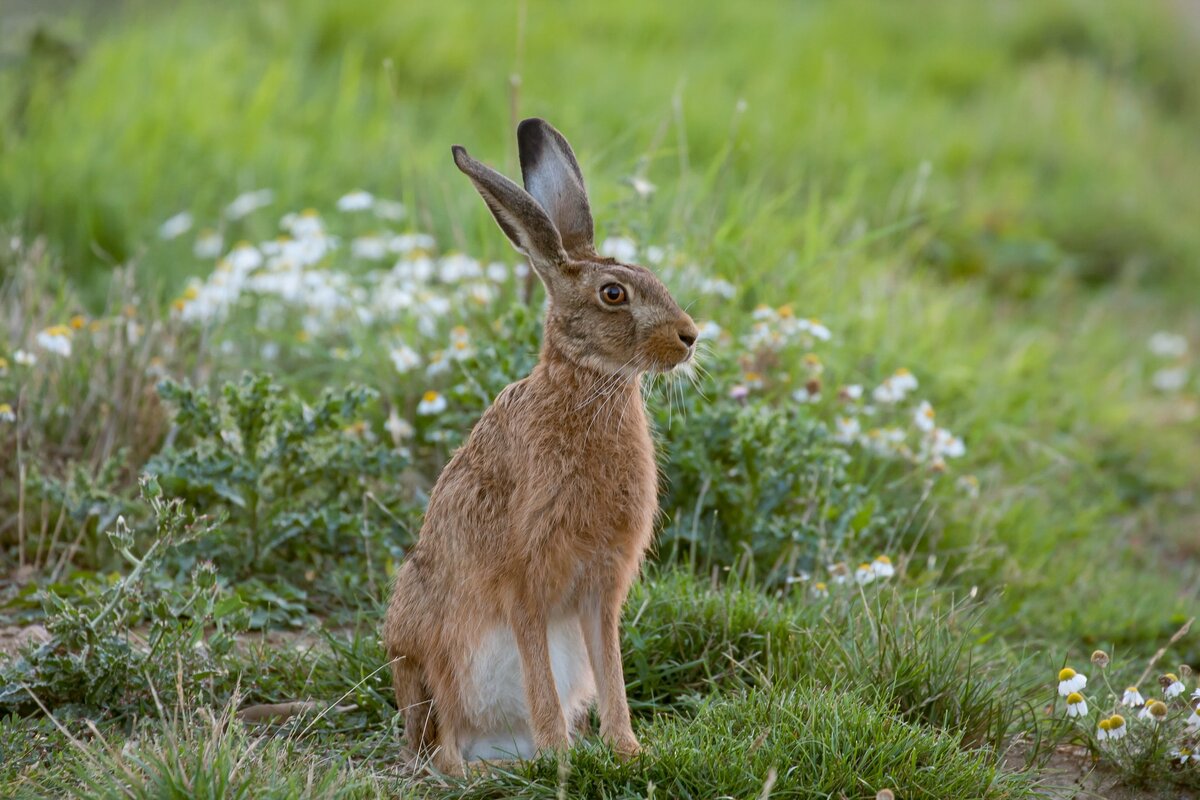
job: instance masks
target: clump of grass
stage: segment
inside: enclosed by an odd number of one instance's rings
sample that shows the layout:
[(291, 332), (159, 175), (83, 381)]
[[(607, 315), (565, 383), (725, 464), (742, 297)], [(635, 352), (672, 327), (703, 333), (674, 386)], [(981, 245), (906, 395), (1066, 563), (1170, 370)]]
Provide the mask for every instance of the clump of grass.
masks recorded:
[(1032, 784), (1027, 777), (1001, 774), (991, 754), (964, 750), (958, 736), (901, 720), (887, 704), (865, 693), (835, 690), (809, 683), (785, 689), (759, 689), (716, 695), (698, 704), (693, 713), (658, 717), (637, 727), (646, 751), (632, 762), (622, 763), (603, 746), (576, 747), (561, 765), (550, 757), (511, 769), (498, 769), (447, 792), (447, 796), (465, 798), (531, 797), (625, 798), (658, 796), (683, 798), (734, 797), (827, 797), (872, 798), (885, 788), (902, 797), (1033, 798)]

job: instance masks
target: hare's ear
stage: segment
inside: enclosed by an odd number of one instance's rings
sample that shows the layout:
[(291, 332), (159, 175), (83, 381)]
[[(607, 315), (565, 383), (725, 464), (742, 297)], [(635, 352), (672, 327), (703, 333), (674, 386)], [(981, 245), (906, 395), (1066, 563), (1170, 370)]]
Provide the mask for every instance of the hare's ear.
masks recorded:
[(569, 261), (558, 232), (540, 205), (523, 189), (501, 174), (470, 157), (462, 146), (454, 145), (452, 149), (454, 160), (459, 169), (470, 178), (500, 227), (517, 250), (524, 254), (547, 285)]
[(594, 225), (582, 174), (574, 154), (567, 140), (550, 124), (540, 118), (531, 118), (520, 122), (517, 132), (519, 155), (525, 189), (543, 208), (558, 231), (566, 251), (573, 256), (584, 257), (594, 254)]

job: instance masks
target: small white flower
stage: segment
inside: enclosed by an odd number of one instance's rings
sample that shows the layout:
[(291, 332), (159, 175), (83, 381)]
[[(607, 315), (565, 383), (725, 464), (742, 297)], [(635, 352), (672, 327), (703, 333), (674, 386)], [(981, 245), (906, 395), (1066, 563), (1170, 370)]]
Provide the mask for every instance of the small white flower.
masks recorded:
[(244, 193), (235, 198), (236, 199), (225, 208), (225, 216), (232, 220), (241, 219), (256, 210), (271, 204), (274, 200), (274, 192), (268, 188)]
[(1179, 764), (1183, 765), (1189, 762), (1188, 761), (1197, 759), (1197, 755), (1193, 754), (1191, 748), (1184, 748), (1174, 749), (1170, 751), (1169, 755), (1172, 760), (1178, 760)]
[(1173, 698), (1183, 693), (1186, 688), (1176, 675), (1172, 673), (1168, 673), (1160, 678), (1160, 683), (1164, 689), (1164, 696), (1168, 698)]
[(933, 430), (935, 426), (935, 412), (931, 404), (927, 401), (922, 401), (914, 413), (914, 423), (918, 429), (925, 432), (929, 432)]
[(1127, 734), (1128, 730), (1124, 717), (1118, 714), (1114, 714), (1109, 719), (1108, 740), (1117, 740), (1124, 737)]
[(404, 218), (407, 214), (407, 210), (403, 203), (396, 201), (380, 199), (377, 198), (374, 203), (374, 213), (379, 218), (391, 221), (398, 221)]
[(297, 239), (302, 240), (324, 237), (324, 225), (318, 213), (314, 210), (309, 209), (299, 213), (288, 213), (282, 218), (280, 223), (281, 227)]
[(862, 385), (853, 384), (842, 387), (839, 391), (839, 398), (849, 401), (857, 401), (862, 397), (863, 389)]
[(1098, 724), (1097, 729), (1095, 734), (1097, 741), (1102, 742), (1106, 741), (1109, 737), (1109, 731), (1112, 723), (1107, 719), (1101, 719)]
[(1165, 703), (1157, 700), (1149, 700), (1142, 708), (1138, 715), (1138, 719), (1148, 719), (1156, 723), (1160, 723), (1165, 720), (1168, 715), (1168, 708)]
[(1088, 712), (1087, 702), (1083, 696), (1077, 692), (1072, 692), (1066, 696), (1066, 712), (1068, 717), (1082, 717), (1087, 716)]
[(417, 413), (421, 415), (432, 415), (437, 414), (443, 411), (447, 408), (447, 401), (440, 393), (432, 390), (425, 392), (417, 406)]
[(12, 406), (8, 403), (0, 403), (0, 423), (12, 423), (16, 421), (16, 416)]
[(1185, 725), (1189, 729), (1194, 729), (1200, 727), (1200, 704), (1192, 704), (1192, 710), (1190, 715), (1187, 719)]
[(895, 573), (895, 569), (889, 557), (885, 555), (879, 555), (874, 559), (870, 565), (875, 577), (883, 579), (892, 577)]
[(253, 245), (247, 242), (241, 242), (227, 255), (226, 260), (233, 271), (240, 273), (245, 273), (262, 265), (263, 257), (259, 250)]
[(1152, 377), (1152, 384), (1155, 389), (1164, 392), (1176, 392), (1182, 389), (1187, 383), (1189, 375), (1187, 367), (1177, 367), (1157, 370)]
[(887, 378), (877, 387), (872, 391), (872, 397), (875, 402), (886, 405), (896, 404), (904, 399), (904, 392), (899, 389), (892, 378)]
[(699, 324), (697, 338), (701, 341), (709, 341), (716, 340), (720, 335), (722, 331), (721, 326), (714, 321), (708, 320)]
[(872, 564), (864, 563), (859, 565), (855, 572), (854, 577), (858, 584), (865, 585), (874, 581), (876, 577)]
[(499, 262), (492, 262), (487, 265), (485, 272), (487, 278), (495, 283), (503, 283), (508, 280), (509, 272), (507, 266), (503, 263)]
[(633, 240), (625, 237), (608, 237), (601, 243), (600, 250), (601, 255), (613, 258), (619, 261), (628, 262), (634, 260), (637, 254), (637, 246)]
[(1148, 341), (1148, 347), (1153, 355), (1165, 358), (1179, 358), (1185, 356), (1188, 350), (1188, 343), (1185, 336), (1163, 331), (1159, 331), (1152, 335)]
[(826, 598), (829, 596), (829, 592), (826, 582), (817, 581), (812, 586), (812, 592), (815, 597), (822, 598)]
[(32, 353), (22, 350), (16, 350), (13, 354), (14, 363), (20, 366), (34, 366), (37, 362), (37, 357)]
[(430, 235), (417, 233), (395, 235), (391, 240), (389, 246), (393, 253), (402, 254), (408, 254), (417, 251), (433, 251), (437, 241)]
[(36, 341), (39, 346), (48, 351), (63, 357), (70, 357), (72, 350), (71, 338), (72, 334), (70, 327), (63, 325), (56, 325), (37, 333)]
[(655, 266), (662, 264), (666, 257), (666, 251), (661, 247), (652, 245), (645, 248), (645, 259), (648, 264)]
[(184, 211), (173, 216), (163, 222), (158, 231), (158, 235), (165, 240), (171, 240), (180, 236), (190, 230), (193, 224), (193, 216), (188, 212)]
[(735, 297), (737, 293), (736, 287), (727, 280), (719, 279), (706, 279), (699, 288), (702, 294), (719, 296), (725, 299), (731, 299)]
[(642, 198), (647, 198), (656, 190), (656, 186), (641, 176), (633, 176), (630, 180), (632, 186), (636, 194)]
[(815, 338), (822, 341), (829, 341), (831, 338), (831, 333), (827, 327), (818, 320), (814, 319), (802, 320), (803, 324), (801, 328), (809, 333)]
[(1121, 703), (1128, 707), (1139, 707), (1145, 704), (1145, 699), (1140, 693), (1138, 687), (1132, 686), (1125, 689), (1122, 696)]
[(764, 304), (760, 304), (752, 311), (752, 318), (757, 321), (769, 321), (777, 318), (777, 313), (774, 308)]
[(917, 378), (906, 368), (900, 368), (893, 374), (892, 378), (895, 383), (902, 391), (907, 392), (915, 390), (918, 386)]
[(378, 235), (370, 235), (356, 238), (351, 242), (351, 255), (356, 258), (376, 261), (384, 259), (388, 253), (388, 241)]
[(830, 580), (837, 585), (843, 585), (849, 582), (851, 576), (848, 565), (842, 562), (838, 562), (829, 566), (828, 570), (830, 574)]
[(420, 356), (415, 350), (408, 346), (402, 344), (390, 351), (390, 357), (397, 371), (402, 374), (409, 372), (420, 365)]
[(336, 205), (338, 210), (345, 212), (354, 212), (368, 210), (372, 208), (375, 202), (374, 196), (367, 191), (357, 190), (344, 195), (338, 200)]
[(1080, 691), (1087, 685), (1087, 678), (1070, 667), (1066, 667), (1059, 672), (1058, 679), (1058, 691), (1061, 696), (1067, 696)]
[(384, 428), (391, 436), (395, 445), (399, 446), (400, 441), (411, 437), (414, 432), (413, 426), (408, 422), (400, 417), (395, 408), (391, 408), (388, 418), (385, 423)]
[(213, 229), (205, 229), (200, 232), (193, 246), (193, 253), (196, 258), (205, 259), (217, 258), (223, 250), (224, 242), (222, 235)]
[(980, 492), (980, 483), (978, 478), (974, 475), (963, 475), (958, 478), (956, 482), (957, 488), (965, 494), (968, 498), (974, 499), (978, 497)]
[(821, 396), (819, 390), (814, 392), (807, 386), (802, 386), (794, 391), (792, 395), (793, 399), (799, 403), (814, 403), (819, 402)]
[(843, 444), (850, 444), (856, 441), (861, 432), (861, 426), (859, 420), (854, 417), (837, 417), (835, 420), (835, 430), (833, 438), (836, 442)]
[(429, 354), (426, 370), (426, 376), (433, 377), (446, 373), (450, 370), (450, 361), (447, 357), (444, 351), (438, 350)]

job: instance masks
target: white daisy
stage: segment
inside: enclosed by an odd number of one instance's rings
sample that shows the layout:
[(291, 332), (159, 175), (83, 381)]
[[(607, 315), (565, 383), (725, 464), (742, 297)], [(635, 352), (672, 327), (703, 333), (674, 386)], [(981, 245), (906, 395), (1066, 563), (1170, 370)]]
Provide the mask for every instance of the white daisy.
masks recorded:
[(701, 341), (714, 341), (719, 337), (722, 331), (721, 326), (714, 321), (710, 320), (699, 323), (697, 339)]
[(601, 255), (614, 258), (619, 261), (629, 262), (635, 259), (637, 254), (637, 247), (635, 242), (631, 239), (624, 237), (608, 237), (601, 243), (600, 250)]
[(232, 220), (241, 219), (256, 210), (271, 204), (274, 200), (274, 192), (268, 188), (244, 193), (235, 198), (236, 199), (225, 208), (225, 216)]
[(854, 417), (837, 417), (835, 420), (835, 431), (833, 437), (834, 441), (844, 444), (850, 444), (856, 441), (861, 432), (861, 426), (859, 420)]
[(1058, 679), (1058, 691), (1061, 696), (1066, 696), (1078, 692), (1086, 686), (1087, 682), (1087, 677), (1068, 667), (1066, 667), (1059, 672)]
[(657, 266), (662, 264), (666, 257), (666, 252), (662, 247), (651, 245), (646, 248), (645, 253), (645, 259), (647, 263), (653, 266)]
[(408, 422), (400, 417), (395, 408), (391, 408), (388, 418), (385, 423), (384, 428), (391, 436), (395, 445), (399, 446), (400, 441), (411, 437), (414, 432), (413, 426)]
[(205, 259), (217, 258), (223, 250), (224, 240), (221, 234), (212, 229), (204, 229), (198, 235), (193, 245), (193, 253), (196, 258)]
[(70, 357), (72, 350), (71, 342), (72, 332), (68, 326), (62, 325), (56, 325), (48, 328), (38, 333), (36, 337), (37, 344), (44, 349), (63, 357)]
[(1155, 389), (1164, 392), (1176, 392), (1186, 386), (1189, 376), (1188, 369), (1183, 366), (1158, 370), (1153, 375), (1151, 381)]
[(504, 283), (508, 278), (509, 272), (507, 266), (501, 262), (492, 262), (487, 265), (485, 272), (487, 278), (495, 283)]
[(1140, 693), (1138, 687), (1134, 686), (1130, 686), (1125, 689), (1122, 696), (1121, 703), (1128, 707), (1139, 707), (1145, 704), (1145, 699)]
[(1200, 704), (1193, 704), (1190, 716), (1187, 719), (1185, 725), (1188, 729), (1194, 729), (1200, 727)]
[(374, 212), (377, 217), (391, 221), (397, 221), (403, 219), (407, 214), (407, 209), (403, 203), (396, 201), (381, 199), (376, 198), (374, 202)]
[(1066, 696), (1066, 712), (1068, 717), (1083, 717), (1088, 715), (1088, 707), (1085, 699), (1079, 692), (1072, 692)]
[(375, 200), (374, 196), (367, 191), (357, 190), (344, 195), (338, 200), (336, 205), (338, 210), (345, 212), (354, 212), (368, 210), (373, 207)]
[(353, 257), (365, 260), (380, 261), (388, 255), (388, 241), (379, 235), (369, 235), (355, 238), (351, 243), (351, 253)]
[(190, 230), (193, 224), (193, 216), (188, 212), (184, 211), (174, 215), (162, 223), (158, 231), (159, 237), (165, 240), (171, 240), (180, 236)]
[(397, 347), (392, 349), (390, 353), (390, 357), (397, 371), (402, 374), (409, 372), (420, 365), (420, 356), (416, 351), (406, 345), (402, 344)]
[(1182, 694), (1185, 690), (1185, 686), (1174, 673), (1168, 673), (1160, 677), (1159, 681), (1164, 691), (1164, 696), (1168, 698), (1172, 698)]
[(656, 190), (656, 186), (644, 178), (639, 176), (634, 176), (629, 180), (636, 194), (642, 198), (647, 198)]
[(838, 394), (839, 398), (845, 401), (857, 401), (862, 397), (863, 389), (862, 385), (852, 384), (844, 386), (840, 389)]
[(12, 423), (16, 421), (16, 416), (12, 406), (8, 403), (0, 403), (0, 422), (7, 423)]
[(1124, 717), (1118, 714), (1114, 714), (1109, 719), (1110, 726), (1108, 730), (1108, 740), (1117, 740), (1125, 736), (1128, 731)]
[(37, 362), (37, 357), (32, 353), (19, 349), (13, 352), (14, 363), (20, 366), (34, 366)]
[(445, 410), (448, 404), (445, 398), (438, 392), (431, 390), (425, 392), (417, 406), (417, 413), (421, 415), (435, 415)]
[(889, 557), (885, 555), (879, 555), (874, 559), (870, 565), (875, 576), (884, 579), (892, 577), (895, 573), (895, 569)]
[(1148, 347), (1153, 355), (1165, 358), (1179, 358), (1185, 355), (1188, 349), (1187, 339), (1181, 335), (1163, 331), (1159, 331), (1153, 334), (1148, 341)]
[(1168, 714), (1168, 708), (1165, 703), (1157, 700), (1149, 700), (1138, 713), (1138, 719), (1148, 719), (1154, 722), (1160, 723), (1165, 720)]
[(869, 584), (875, 580), (876, 575), (871, 564), (865, 563), (861, 563), (855, 571), (855, 579), (859, 585), (864, 585)]
[(918, 429), (924, 432), (930, 432), (934, 430), (935, 426), (935, 412), (931, 404), (927, 401), (921, 401), (914, 414), (914, 423)]

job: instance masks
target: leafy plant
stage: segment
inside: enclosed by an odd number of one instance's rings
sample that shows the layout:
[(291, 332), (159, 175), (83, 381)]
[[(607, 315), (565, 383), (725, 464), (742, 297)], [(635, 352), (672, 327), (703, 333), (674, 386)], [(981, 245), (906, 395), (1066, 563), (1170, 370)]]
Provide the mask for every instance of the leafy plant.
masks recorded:
[(243, 601), (219, 587), (215, 568), (208, 562), (200, 563), (186, 581), (159, 580), (171, 552), (180, 546), (217, 536), (220, 524), (198, 515), (179, 499), (167, 500), (157, 480), (148, 476), (141, 481), (141, 498), (153, 512), (152, 537), (140, 555), (135, 553), (135, 533), (121, 516), (107, 533), (115, 549), (131, 567), (127, 575), (82, 598), (67, 599), (50, 590), (43, 597), (50, 639), (32, 648), (0, 669), (0, 711), (28, 711), (40, 706), (53, 709), (69, 705), (105, 709), (111, 712), (145, 709), (151, 705), (154, 691), (173, 686), (190, 697), (224, 679), (238, 631), (245, 629), (248, 619)]

